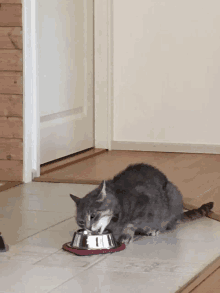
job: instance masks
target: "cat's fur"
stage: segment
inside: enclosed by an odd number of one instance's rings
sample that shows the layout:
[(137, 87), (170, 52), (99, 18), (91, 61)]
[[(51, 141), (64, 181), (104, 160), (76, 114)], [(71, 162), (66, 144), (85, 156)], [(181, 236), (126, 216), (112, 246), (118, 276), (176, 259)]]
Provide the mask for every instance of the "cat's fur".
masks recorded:
[(197, 218), (208, 215), (213, 206), (212, 202), (204, 205), (197, 209), (183, 213), (182, 195), (175, 185), (169, 181), (163, 173), (154, 167), (147, 164), (137, 164), (129, 166), (123, 171), (117, 175), (111, 180), (105, 181), (97, 188), (81, 199), (73, 195), (70, 195), (77, 205), (77, 222), (79, 226), (95, 232), (102, 233), (106, 229), (112, 232), (116, 241), (128, 244), (133, 237), (135, 232), (148, 235), (152, 232), (170, 230), (175, 228), (176, 224), (179, 220), (187, 221), (189, 219)]

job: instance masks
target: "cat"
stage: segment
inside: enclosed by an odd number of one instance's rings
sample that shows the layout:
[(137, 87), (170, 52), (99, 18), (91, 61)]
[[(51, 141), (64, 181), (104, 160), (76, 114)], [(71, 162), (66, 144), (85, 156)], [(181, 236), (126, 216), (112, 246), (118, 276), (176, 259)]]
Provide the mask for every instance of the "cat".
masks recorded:
[(118, 174), (111, 180), (104, 181), (95, 189), (83, 198), (78, 198), (77, 196), (70, 194), (77, 207), (77, 223), (79, 227), (90, 230), (94, 233), (102, 234), (105, 230), (109, 230), (113, 235), (115, 239), (119, 244), (124, 243), (128, 245), (133, 238), (135, 234), (154, 235), (167, 230), (173, 230), (179, 221), (187, 221), (208, 215), (213, 207), (214, 203), (212, 202), (202, 205), (199, 209), (183, 212), (182, 195), (176, 186), (168, 180), (166, 176), (158, 169), (148, 164), (141, 163), (141, 164), (130, 165), (124, 170)]

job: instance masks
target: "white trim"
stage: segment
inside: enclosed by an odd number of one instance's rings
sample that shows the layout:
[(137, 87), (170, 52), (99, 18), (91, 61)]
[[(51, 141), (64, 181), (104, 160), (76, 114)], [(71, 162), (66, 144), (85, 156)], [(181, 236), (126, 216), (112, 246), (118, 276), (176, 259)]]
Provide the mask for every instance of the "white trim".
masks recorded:
[(95, 148), (102, 148), (111, 149), (112, 135), (112, 107), (113, 83), (113, 65), (112, 26), (112, 22), (113, 0), (107, 0), (105, 1), (101, 0), (94, 0), (94, 65), (94, 89), (95, 111)]
[(23, 146), (23, 179), (24, 183), (32, 181), (32, 178), (40, 175), (39, 144), (39, 102), (37, 90), (38, 77), (37, 72), (36, 30), (36, 0), (23, 0), (22, 6), (23, 8), (22, 14), (23, 16), (23, 53)]
[(121, 141), (112, 141), (112, 149), (115, 150), (125, 150), (142, 151), (161, 152), (194, 153), (203, 153), (216, 154), (220, 154), (220, 145), (196, 144), (174, 143), (143, 142)]
[(108, 65), (107, 69), (108, 73), (108, 103), (107, 107), (108, 127), (108, 149), (110, 150), (112, 149), (113, 131), (113, 95), (114, 91), (113, 86), (113, 0), (108, 0), (108, 17), (107, 21), (108, 27), (108, 43), (107, 47), (108, 51)]
[(88, 9), (87, 4), (87, 0), (84, 0), (83, 3), (84, 22), (83, 26), (84, 40), (84, 76), (84, 115), (87, 116), (87, 110), (88, 89), (87, 82), (88, 84), (87, 78), (88, 80), (87, 74), (88, 70), (87, 69), (87, 39), (88, 35), (87, 26)]

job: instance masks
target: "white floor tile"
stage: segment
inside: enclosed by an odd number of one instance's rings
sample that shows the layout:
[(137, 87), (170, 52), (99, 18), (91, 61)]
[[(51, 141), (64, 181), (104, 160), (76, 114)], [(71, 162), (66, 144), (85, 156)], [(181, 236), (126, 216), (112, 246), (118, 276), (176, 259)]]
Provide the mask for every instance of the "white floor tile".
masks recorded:
[(92, 270), (88, 270), (78, 275), (73, 279), (66, 282), (57, 288), (50, 291), (50, 293), (66, 293), (79, 292), (86, 292), (91, 293), (95, 292), (100, 293), (113, 293), (118, 292), (122, 293), (133, 292), (140, 292), (149, 293), (153, 292), (157, 293), (162, 292), (164, 293), (177, 292), (175, 291), (182, 278), (180, 274), (177, 281), (177, 278), (160, 273), (152, 274), (154, 273), (147, 274), (139, 273), (131, 272), (133, 273), (121, 272), (111, 272), (105, 273), (101, 270), (94, 268)]
[[(3, 252), (0, 257), (0, 262), (3, 263), (8, 263), (12, 265), (14, 261), (15, 262), (17, 263), (20, 262), (30, 264), (34, 264), (39, 261), (40, 261), (48, 256), (48, 253), (39, 252), (35, 251), (22, 251), (18, 249), (17, 248), (17, 252), (12, 253), (11, 250), (9, 255), (8, 252), (7, 252), (3, 254)], [(12, 248), (13, 247), (10, 247), (10, 251)]]
[(55, 253), (35, 263), (35, 265), (45, 267), (59, 267), (68, 268), (72, 270), (75, 270), (75, 275), (78, 274), (83, 271), (94, 265), (94, 264), (103, 260), (108, 256), (104, 255), (100, 255), (90, 256), (80, 257), (70, 253), (61, 250), (57, 253)]
[(5, 241), (9, 246), (9, 251), (5, 253), (0, 253), (0, 292), (16, 293), (25, 292), (51, 292), (55, 293), (82, 292), (140, 292), (174, 292), (220, 255), (220, 222), (205, 218), (184, 224), (180, 224), (177, 230), (154, 237), (139, 237), (139, 241), (134, 242), (121, 252), (113, 254), (83, 257), (79, 257), (62, 250), (62, 244), (71, 241), (74, 231), (78, 229), (75, 218), (76, 214), (76, 206), (69, 196), (69, 192), (81, 197), (97, 187), (93, 185), (42, 183), (35, 182), (24, 184), (5, 191), (1, 192), (0, 229)]
[(49, 230), (54, 231), (63, 231), (70, 232), (68, 233), (72, 236), (75, 231), (79, 228), (76, 222), (76, 216), (74, 215), (75, 216), (62, 222), (55, 225), (50, 228), (49, 229)]
[(12, 207), (16, 207), (22, 210), (38, 210), (45, 211), (68, 212), (74, 212), (75, 206), (69, 195), (70, 193), (74, 194), (79, 197), (83, 197), (97, 186), (91, 185), (74, 184), (52, 183), (45, 183), (31, 182), (33, 183), (23, 184), (15, 187), (5, 191), (1, 192), (1, 200), (2, 206)]
[(48, 292), (57, 286), (70, 279), (76, 274), (76, 269), (72, 269), (63, 267), (50, 267), (34, 266), (26, 263), (18, 262), (13, 261), (12, 263), (0, 263), (0, 267), (1, 275), (0, 277), (1, 289), (4, 292), (28, 293), (33, 292), (35, 293)]
[(216, 248), (217, 242), (209, 246), (205, 245), (199, 245), (199, 241), (190, 242), (184, 239), (173, 241), (172, 237), (163, 237), (156, 237), (153, 239), (144, 239), (131, 244), (126, 250), (108, 256), (100, 262), (96, 264), (90, 269), (82, 272), (72, 279), (63, 284), (57, 288), (51, 291), (51, 293), (65, 292), (66, 293), (72, 292), (72, 288), (75, 288), (76, 292), (141, 292), (160, 292), (167, 293), (176, 292), (182, 286), (203, 269), (211, 262), (219, 256), (219, 248)]
[(10, 245), (16, 244), (19, 240), (24, 239), (24, 236), (28, 236), (33, 235), (33, 230), (35, 233), (48, 228), (65, 220), (72, 217), (72, 214), (65, 214), (53, 212), (29, 211), (21, 211), (16, 209), (10, 214), (9, 212), (8, 216), (0, 219), (0, 225), (2, 234), (6, 242)]
[(60, 231), (52, 231), (47, 230), (40, 232), (35, 235), (24, 240), (15, 245), (15, 246), (23, 251), (37, 251), (50, 254), (56, 252), (56, 251), (61, 249), (63, 244), (67, 242), (70, 242), (72, 238), (72, 235), (70, 235), (64, 231), (58, 232)]
[(220, 239), (220, 222), (204, 217), (206, 218), (201, 218), (197, 220), (188, 223), (184, 223), (179, 225), (180, 228), (175, 230), (171, 232), (173, 237), (180, 239), (197, 240), (203, 242), (211, 242), (215, 240)]
[(63, 197), (69, 196), (70, 193), (74, 194), (80, 197), (82, 197), (87, 193), (94, 189), (97, 185), (74, 184), (70, 183), (57, 183), (35, 182), (30, 182), (32, 183), (22, 184), (20, 185), (2, 192), (1, 193), (1, 197), (4, 197), (8, 195), (13, 196), (27, 196), (31, 194), (40, 194), (49, 197), (56, 195)]

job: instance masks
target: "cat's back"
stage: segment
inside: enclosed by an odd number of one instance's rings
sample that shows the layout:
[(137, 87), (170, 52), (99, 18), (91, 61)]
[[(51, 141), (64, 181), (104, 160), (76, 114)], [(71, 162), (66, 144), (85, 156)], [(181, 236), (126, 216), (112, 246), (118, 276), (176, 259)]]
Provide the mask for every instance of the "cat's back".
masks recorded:
[(140, 163), (142, 164), (136, 164), (130, 165), (125, 169), (118, 174), (111, 180), (111, 184), (120, 187), (129, 188), (133, 188), (137, 186), (138, 185), (146, 185), (146, 184), (158, 186), (162, 186), (162, 187), (166, 185), (168, 181), (167, 177), (159, 170), (156, 168), (148, 164)]

